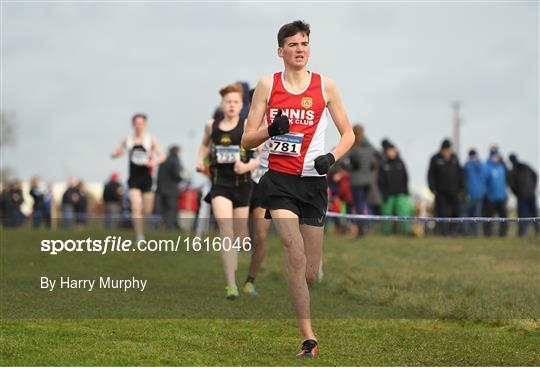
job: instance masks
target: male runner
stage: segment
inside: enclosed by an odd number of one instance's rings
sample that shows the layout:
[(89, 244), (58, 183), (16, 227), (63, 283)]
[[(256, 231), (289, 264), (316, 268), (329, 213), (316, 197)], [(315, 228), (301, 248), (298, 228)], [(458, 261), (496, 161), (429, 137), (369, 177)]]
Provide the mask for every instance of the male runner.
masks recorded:
[[(255, 279), (260, 269), (266, 252), (267, 244), (267, 236), (271, 223), (269, 219), (265, 219), (265, 210), (262, 206), (262, 202), (263, 194), (258, 184), (261, 178), (267, 170), (266, 166), (261, 165), (259, 160), (259, 166), (251, 170), (251, 178), (253, 182), (253, 189), (250, 204), (250, 215), (252, 222), (253, 247), (251, 253), (251, 258), (247, 277), (244, 285), (242, 291), (247, 294), (253, 296), (258, 296), (255, 286)], [(255, 161), (258, 160), (262, 152), (262, 145), (252, 150)], [(251, 104), (255, 89), (250, 90), (249, 103)], [(263, 124), (262, 119), (260, 124)]]
[(154, 165), (158, 165), (165, 160), (165, 156), (158, 143), (157, 139), (146, 132), (147, 122), (147, 118), (145, 114), (135, 114), (132, 118), (132, 124), (134, 131), (134, 135), (130, 135), (123, 139), (118, 147), (110, 154), (113, 159), (119, 157), (127, 150), (129, 155), (129, 176), (128, 183), (132, 220), (137, 239), (137, 241), (144, 239), (143, 228), (143, 217), (152, 213), (154, 201), (154, 196), (152, 191), (152, 172)]
[[(268, 171), (262, 178), (259, 184), (265, 196), (262, 202), (274, 223), (285, 249), (286, 268), (285, 272), (290, 296), (298, 320), (303, 344), (299, 357), (313, 357), (317, 355), (317, 340), (311, 326), (308, 284), (316, 280), (322, 254), (323, 229), (327, 206), (327, 184), (325, 176), (331, 166), (348, 151), (354, 140), (354, 135), (334, 82), (306, 69), (310, 53), (309, 37), (310, 33), (309, 25), (301, 21), (295, 21), (281, 27), (278, 33), (278, 55), (284, 61), (284, 71), (262, 78), (257, 85), (241, 145), (248, 149), (255, 147), (269, 139)], [(324, 149), (328, 110), (341, 136), (339, 143), (329, 154)], [(259, 127), (263, 118), (266, 126)]]
[(203, 160), (210, 154), (211, 163), (209, 170), (212, 182), (212, 187), (208, 197), (220, 231), (221, 243), (221, 255), (226, 281), (226, 299), (233, 300), (238, 297), (238, 288), (236, 284), (236, 272), (238, 260), (237, 251), (232, 246), (238, 238), (241, 245), (243, 239), (249, 236), (248, 225), (249, 205), (251, 190), (250, 170), (256, 167), (258, 163), (249, 162), (247, 151), (240, 146), (241, 139), (244, 128), (244, 120), (239, 116), (242, 106), (243, 88), (238, 85), (229, 85), (219, 91), (222, 98), (221, 106), (224, 116), (222, 120), (210, 120), (205, 127), (203, 139), (199, 151), (197, 171), (202, 172), (209, 172)]

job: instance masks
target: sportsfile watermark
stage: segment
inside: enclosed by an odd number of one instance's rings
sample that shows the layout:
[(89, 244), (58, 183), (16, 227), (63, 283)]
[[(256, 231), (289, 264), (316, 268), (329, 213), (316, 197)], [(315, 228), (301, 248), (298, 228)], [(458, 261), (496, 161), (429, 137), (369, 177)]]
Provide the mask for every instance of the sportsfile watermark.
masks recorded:
[[(424, 237), (384, 237), (376, 234), (379, 224), (372, 224), (368, 237), (357, 239), (347, 234), (335, 235), (341, 223), (329, 218), (325, 227), (301, 226), (305, 240), (302, 254), (291, 252), (265, 219), (251, 221), (246, 236), (222, 236), (214, 222), (203, 218), (209, 227), (200, 233), (194, 225), (190, 231), (167, 230), (162, 224), (144, 223), (144, 239), (138, 239), (132, 227), (107, 229), (105, 223), (91, 220), (83, 227), (62, 228), (62, 220), (56, 229), (35, 231), (28, 229), (2, 231), (0, 308), (3, 318), (99, 319), (103, 318), (262, 319), (287, 319), (295, 316), (291, 301), (294, 289), (289, 290), (287, 277), (305, 263), (310, 295), (311, 318), (332, 319), (414, 319), (503, 319), (540, 317), (540, 275), (537, 271), (540, 262), (539, 239), (490, 239), (488, 244), (477, 239)], [(236, 301), (226, 300), (227, 281), (225, 267), (232, 271), (240, 295)], [(258, 296), (244, 292), (244, 285), (255, 262), (260, 262), (254, 283)], [(309, 242), (314, 232), (324, 232), (322, 263), (317, 256), (314, 242)], [(231, 220), (224, 231), (238, 230), (238, 224)], [(287, 218), (281, 225), (287, 228), (287, 221), (299, 221)], [(225, 255), (235, 255), (224, 264)]]
[(96, 239), (89, 237), (82, 239), (43, 239), (40, 243), (40, 251), (52, 255), (58, 255), (62, 253), (84, 252), (91, 253), (96, 253), (104, 255), (108, 253), (135, 252), (199, 252), (203, 251), (210, 252), (230, 251), (234, 250), (239, 251), (251, 251), (252, 247), (252, 241), (250, 237), (237, 238), (225, 237), (210, 237), (188, 236), (179, 235), (174, 239), (142, 239), (134, 241), (121, 235), (110, 235), (102, 239)]

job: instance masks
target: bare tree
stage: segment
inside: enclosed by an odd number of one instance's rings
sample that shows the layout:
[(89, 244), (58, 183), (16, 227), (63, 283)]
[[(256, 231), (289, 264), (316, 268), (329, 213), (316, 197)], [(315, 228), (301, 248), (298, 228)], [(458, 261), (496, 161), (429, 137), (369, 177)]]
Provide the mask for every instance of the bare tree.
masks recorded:
[(0, 172), (0, 183), (4, 183), (10, 179), (14, 174), (14, 170), (10, 168), (5, 166), (4, 157), (3, 158), (6, 147), (14, 147), (16, 143), (16, 130), (13, 122), (14, 120), (14, 114), (0, 111), (0, 165), (1, 163)]

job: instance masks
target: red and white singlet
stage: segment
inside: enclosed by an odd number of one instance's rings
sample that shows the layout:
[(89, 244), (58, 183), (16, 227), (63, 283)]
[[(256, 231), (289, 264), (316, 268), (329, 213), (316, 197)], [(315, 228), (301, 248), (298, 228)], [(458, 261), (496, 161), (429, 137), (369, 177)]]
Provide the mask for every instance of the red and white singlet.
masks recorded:
[(275, 116), (280, 108), (289, 119), (290, 125), (290, 132), (283, 135), (272, 137), (266, 141), (261, 157), (261, 164), (274, 171), (301, 176), (320, 176), (314, 168), (314, 159), (320, 155), (325, 154), (325, 135), (328, 119), (327, 103), (324, 94), (323, 77), (319, 74), (310, 72), (309, 80), (305, 89), (298, 93), (292, 93), (286, 88), (282, 71), (273, 75), (273, 79), (269, 94), (267, 108), (264, 121), (266, 126), (271, 125)]

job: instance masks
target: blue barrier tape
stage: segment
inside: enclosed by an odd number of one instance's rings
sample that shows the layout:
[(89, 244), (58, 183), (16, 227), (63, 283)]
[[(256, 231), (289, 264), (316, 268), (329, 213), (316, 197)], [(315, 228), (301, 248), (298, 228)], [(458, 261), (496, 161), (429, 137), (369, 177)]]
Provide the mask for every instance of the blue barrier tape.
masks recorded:
[(540, 217), (514, 218), (484, 217), (424, 217), (402, 216), (363, 215), (353, 214), (345, 214), (333, 212), (328, 212), (326, 217), (333, 218), (341, 218), (353, 220), (372, 221), (379, 221), (414, 222), (434, 222), (457, 223), (463, 223), (467, 222), (478, 223), (501, 222), (540, 222)]

